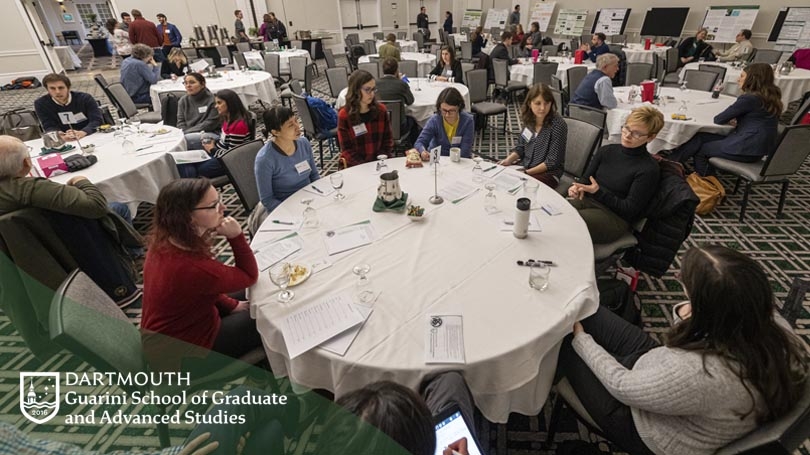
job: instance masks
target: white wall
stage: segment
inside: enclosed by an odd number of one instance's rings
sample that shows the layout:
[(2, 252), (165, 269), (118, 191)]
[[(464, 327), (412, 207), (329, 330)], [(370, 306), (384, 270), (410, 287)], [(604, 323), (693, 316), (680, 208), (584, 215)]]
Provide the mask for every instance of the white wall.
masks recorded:
[(21, 76), (35, 76), (41, 79), (45, 75), (51, 72), (44, 53), (31, 27), (29, 20), (21, 3), (16, 1), (0, 13), (0, 59), (0, 84), (6, 84), (11, 80)]
[[(234, 19), (233, 10), (240, 8), (234, 0), (110, 0), (119, 18), (121, 12), (136, 9), (140, 10), (145, 19), (157, 23), (156, 14), (161, 13), (166, 15), (169, 22), (177, 26), (185, 39), (193, 35), (193, 26), (198, 25), (204, 27), (215, 24), (226, 28), (232, 37), (234, 33)], [(242, 11), (245, 15), (245, 27), (252, 27), (249, 11)]]

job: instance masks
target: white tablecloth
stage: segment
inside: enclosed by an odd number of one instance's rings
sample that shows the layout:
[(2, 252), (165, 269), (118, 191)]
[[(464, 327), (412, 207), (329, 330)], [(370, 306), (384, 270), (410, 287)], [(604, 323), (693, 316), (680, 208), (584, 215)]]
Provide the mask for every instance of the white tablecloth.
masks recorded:
[[(654, 106), (664, 113), (665, 125), (654, 140), (648, 145), (648, 152), (653, 153), (667, 149), (672, 149), (686, 142), (696, 133), (701, 131), (728, 135), (733, 129), (732, 125), (714, 125), (713, 118), (735, 102), (736, 98), (722, 94), (718, 99), (712, 99), (710, 92), (691, 90), (682, 91), (678, 88), (670, 87), (661, 87), (661, 96), (675, 97), (673, 101), (668, 99), (665, 106)], [(630, 87), (618, 87), (613, 90), (619, 104), (617, 108), (608, 110), (606, 124), (611, 142), (620, 142), (621, 128), (630, 112), (634, 108), (642, 105), (638, 96), (635, 104), (628, 104), (627, 99)], [(681, 101), (687, 101), (687, 110), (686, 115), (692, 120), (672, 120), (671, 113), (678, 113), (681, 106)]]
[[(231, 89), (237, 93), (246, 107), (258, 99), (271, 103), (278, 98), (278, 96), (271, 74), (263, 71), (225, 71), (219, 71), (223, 76), (218, 78), (206, 78), (206, 86), (213, 94), (222, 89)], [(173, 91), (184, 91), (183, 81), (179, 79), (175, 81), (163, 80), (150, 87), (150, 94), (153, 107), (156, 112), (160, 112), (160, 102), (159, 93)]]
[(625, 55), (628, 63), (646, 63), (653, 64), (653, 53), (657, 53), (660, 58), (665, 58), (666, 52), (671, 47), (665, 46), (658, 47), (652, 46), (650, 50), (644, 50), (642, 45), (635, 44), (624, 48)]
[[(315, 196), (314, 203), (321, 224), (318, 230), (302, 231), (304, 247), (289, 260), (309, 265), (326, 257), (322, 231), (369, 219), (377, 236), (373, 244), (328, 258), (333, 265), (311, 276), (309, 280), (296, 287), (293, 303), (281, 304), (275, 300), (276, 289), (265, 272), (249, 291), (258, 325), (273, 371), (307, 387), (329, 389), (338, 397), (374, 381), (389, 379), (415, 389), (428, 374), (450, 369), (461, 370), (483, 415), (492, 422), (505, 423), (511, 411), (534, 416), (543, 406), (553, 379), (560, 340), (571, 330), (574, 322), (593, 313), (599, 304), (594, 275), (593, 250), (585, 224), (574, 209), (556, 192), (541, 184), (539, 199), (560, 208), (562, 215), (551, 217), (540, 211), (533, 211), (543, 229), (521, 240), (499, 230), (501, 219), (513, 217), (516, 197), (497, 191), (497, 201), (502, 213), (488, 216), (484, 210), (482, 190), (457, 204), (431, 205), (427, 200), (432, 193), (433, 179), (429, 167), (405, 170), (403, 158), (386, 160), (390, 169), (399, 171), (401, 186), (414, 203), (426, 208), (426, 221), (413, 223), (402, 213), (376, 213), (371, 210), (379, 181), (374, 162), (344, 170), (344, 201)], [(381, 291), (371, 314), (344, 357), (317, 348), (290, 360), (278, 325), (284, 315), (341, 291), (353, 292), (356, 279), (351, 270), (355, 264), (369, 263), (372, 288)], [(425, 364), (426, 316), (462, 314), (466, 364)], [(515, 265), (516, 260), (529, 258), (553, 260), (559, 265), (551, 271), (549, 288), (543, 293), (528, 287), (528, 268)], [(470, 182), (472, 161), (450, 162), (442, 158), (440, 186), (459, 180)], [(273, 211), (273, 219), (302, 215), (301, 199), (314, 196), (298, 192)], [(253, 242), (264, 242), (287, 234), (260, 232)]]
[[(86, 169), (53, 177), (53, 181), (65, 183), (75, 175), (83, 175), (96, 185), (109, 201), (128, 203), (134, 214), (139, 202), (155, 203), (160, 189), (165, 185), (180, 177), (172, 156), (165, 152), (183, 150), (186, 146), (184, 136), (181, 130), (167, 126), (141, 124), (141, 136), (134, 133), (127, 135), (137, 148), (152, 146), (135, 154), (124, 154), (121, 144), (122, 138), (114, 137), (113, 133), (95, 133), (80, 140), (82, 145), (94, 144), (96, 148), (94, 153), (98, 159), (97, 163)], [(43, 145), (42, 138), (25, 143), (33, 148), (32, 154), (39, 154)], [(153, 136), (150, 132), (160, 128), (168, 129), (170, 133)], [(75, 152), (63, 154), (63, 158), (80, 152), (77, 142), (69, 142), (77, 148)]]
[[(783, 75), (779, 74), (775, 75), (775, 84), (782, 90), (782, 100), (785, 105), (794, 100), (801, 99), (804, 93), (810, 90), (810, 70), (796, 68), (787, 75)], [(717, 62), (706, 62), (703, 64), (709, 64), (722, 66), (727, 69), (724, 81), (725, 84), (737, 84), (742, 68), (732, 66), (727, 63)], [(687, 69), (698, 70), (700, 63), (696, 62), (685, 65), (681, 71), (680, 76), (682, 80)]]
[[(397, 40), (397, 43), (399, 43), (401, 52), (418, 52), (417, 46), (417, 42), (412, 40)], [(382, 45), (388, 41), (381, 40), (377, 40), (376, 45), (378, 50)]]
[[(524, 82), (530, 85), (533, 84), (533, 64), (531, 58), (522, 58), (520, 64), (510, 65), (510, 79), (519, 82)], [(595, 70), (595, 64), (589, 61), (581, 64), (573, 64), (573, 58), (553, 57), (549, 57), (549, 61), (558, 62), (558, 67), (556, 75), (562, 81), (563, 87), (567, 87), (567, 70), (572, 67), (579, 66), (585, 66), (589, 72)]]
[(307, 64), (311, 63), (311, 57), (308, 51), (304, 49), (287, 49), (282, 51), (271, 51), (279, 54), (280, 60), (280, 70), (282, 74), (289, 74), (290, 70), (289, 63), (289, 58), (295, 56), (301, 57), (302, 56), (307, 58)]
[[(418, 77), (425, 77), (433, 69), (436, 64), (436, 55), (412, 52), (401, 52), (401, 60), (414, 60), (418, 62)], [(359, 57), (358, 61), (362, 63), (370, 62), (369, 55)], [(377, 53), (370, 56), (379, 57)]]
[[(409, 84), (414, 97), (414, 102), (411, 106), (407, 106), (407, 113), (415, 119), (420, 126), (424, 126), (432, 115), (436, 112), (435, 104), (439, 94), (447, 87), (454, 87), (464, 96), (465, 106), (470, 107), (469, 89), (462, 84), (445, 82), (430, 82), (425, 78), (412, 78)], [(345, 105), (345, 99), (348, 88), (344, 88), (340, 93), (336, 101), (336, 109), (339, 109)]]
[(53, 48), (56, 54), (65, 70), (74, 70), (82, 67), (81, 61), (77, 54), (73, 50), (70, 46), (54, 46)]

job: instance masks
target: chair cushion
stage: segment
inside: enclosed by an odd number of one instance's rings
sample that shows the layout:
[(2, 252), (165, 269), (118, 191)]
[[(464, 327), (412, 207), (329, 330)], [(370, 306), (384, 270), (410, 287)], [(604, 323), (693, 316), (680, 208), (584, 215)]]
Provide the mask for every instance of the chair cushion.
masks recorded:
[(559, 382), (557, 383), (556, 388), (558, 395), (564, 399), (569, 406), (579, 417), (598, 431), (602, 432), (601, 428), (595, 423), (593, 419), (586, 410), (582, 403), (567, 379), (568, 378), (564, 378)]
[(135, 117), (139, 119), (144, 123), (158, 123), (163, 120), (160, 112), (146, 112), (142, 113), (138, 113)]
[(740, 176), (754, 182), (759, 182), (764, 180), (760, 173), (764, 164), (763, 160), (751, 163), (747, 163), (730, 160), (722, 158), (710, 158), (709, 160), (710, 164), (718, 169)]
[(482, 102), (478, 103), (474, 103), (472, 106), (472, 110), (473, 112), (485, 115), (495, 115), (503, 113), (507, 111), (507, 106), (499, 103), (489, 102)]
[(528, 87), (526, 83), (517, 81), (509, 81), (507, 87), (506, 85), (506, 90), (510, 92), (513, 91), (524, 90), (528, 89)]
[(293, 96), (291, 89), (287, 88), (286, 88), (281, 92), (280, 97), (283, 98), (292, 98)]
[(628, 231), (618, 239), (612, 242), (605, 244), (594, 244), (594, 252), (595, 260), (599, 261), (607, 258), (616, 252), (622, 250), (635, 246), (638, 242), (638, 240), (632, 232)]

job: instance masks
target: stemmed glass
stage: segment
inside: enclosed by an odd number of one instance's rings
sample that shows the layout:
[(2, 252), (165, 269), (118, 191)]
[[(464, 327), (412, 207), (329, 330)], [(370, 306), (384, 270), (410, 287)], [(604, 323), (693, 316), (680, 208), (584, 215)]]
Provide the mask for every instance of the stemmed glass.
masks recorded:
[(299, 201), (305, 206), (302, 217), (303, 217), (303, 226), (306, 228), (316, 228), (319, 224), (316, 210), (310, 205), (313, 201), (313, 199), (310, 198)]
[(343, 178), (342, 174), (338, 173), (333, 173), (330, 177), (330, 182), (332, 187), (337, 191), (334, 200), (344, 200), (345, 196), (340, 191), (343, 186)]
[(482, 157), (474, 157), (473, 160), (475, 164), (471, 171), (473, 175), (472, 180), (474, 183), (479, 184), (483, 182), (483, 170), (481, 166)]
[(388, 167), (385, 161), (387, 159), (387, 155), (383, 154), (381, 154), (377, 156), (378, 161), (376, 166), (377, 172), (382, 173), (387, 172), (388, 168)]
[(684, 115), (687, 113), (688, 109), (686, 100), (682, 100), (681, 103), (680, 107), (678, 108), (678, 112), (684, 114)]
[(367, 275), (370, 270), (370, 264), (362, 263), (353, 267), (352, 272), (359, 277), (356, 284), (357, 298), (362, 303), (367, 303), (373, 300), (375, 292), (370, 288), (371, 282)]
[(489, 191), (484, 198), (484, 207), (486, 212), (490, 214), (496, 213), (498, 211), (497, 202), (496, 196), (494, 192), (496, 185), (493, 183), (485, 183), (484, 188)]
[(686, 79), (685, 78), (680, 86), (680, 90), (682, 91), (686, 91), (688, 88), (686, 81)]
[(137, 135), (139, 135), (140, 137), (141, 132), (140, 130), (141, 120), (137, 118), (133, 118), (129, 120), (131, 125), (136, 128)]
[(278, 301), (282, 303), (286, 303), (291, 301), (295, 295), (294, 292), (287, 289), (290, 281), (292, 269), (292, 265), (287, 262), (281, 262), (272, 267), (269, 272), (270, 278), (273, 283), (281, 289), (277, 297)]

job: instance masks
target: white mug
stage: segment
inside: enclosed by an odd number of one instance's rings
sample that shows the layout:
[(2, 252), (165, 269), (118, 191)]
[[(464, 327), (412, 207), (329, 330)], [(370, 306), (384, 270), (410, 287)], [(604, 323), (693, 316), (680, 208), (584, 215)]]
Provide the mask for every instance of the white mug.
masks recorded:
[(449, 151), (450, 153), (450, 158), (452, 162), (460, 162), (461, 154), (460, 156), (461, 151), (459, 147), (451, 147)]

